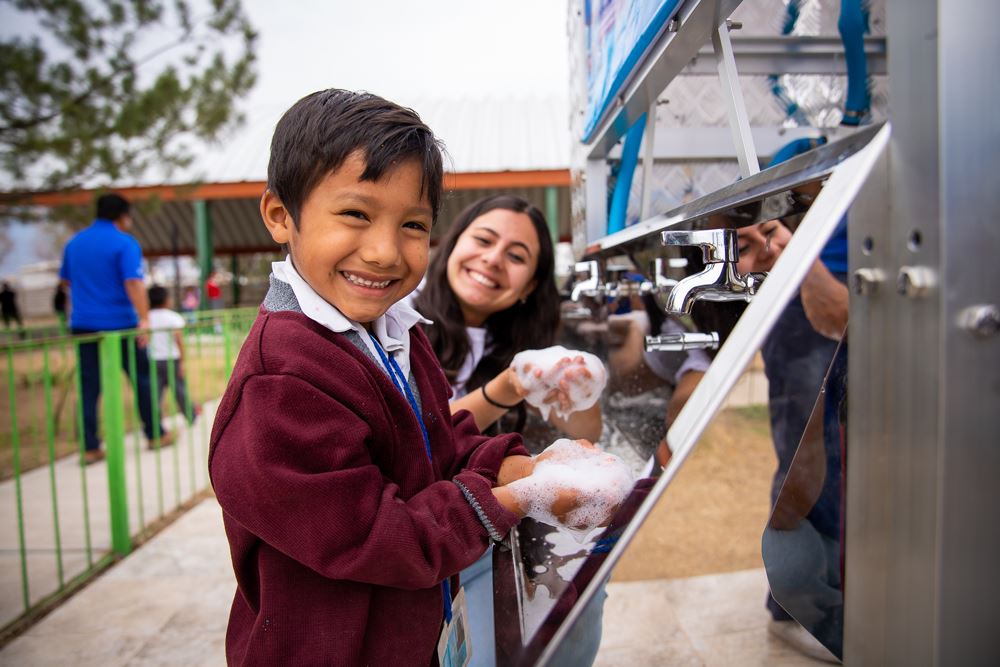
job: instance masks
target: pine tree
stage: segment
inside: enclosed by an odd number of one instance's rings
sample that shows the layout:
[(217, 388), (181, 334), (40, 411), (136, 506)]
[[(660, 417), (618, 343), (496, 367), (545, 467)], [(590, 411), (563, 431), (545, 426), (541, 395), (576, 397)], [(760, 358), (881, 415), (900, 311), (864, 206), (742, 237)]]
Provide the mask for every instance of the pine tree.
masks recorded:
[(238, 0), (0, 0), (0, 13), (7, 28), (0, 44), (0, 163), (5, 173), (0, 190), (52, 190), (110, 184), (142, 175), (151, 164), (164, 173), (191, 164), (193, 143), (216, 141), (244, 121), (235, 103), (255, 85), (255, 33)]

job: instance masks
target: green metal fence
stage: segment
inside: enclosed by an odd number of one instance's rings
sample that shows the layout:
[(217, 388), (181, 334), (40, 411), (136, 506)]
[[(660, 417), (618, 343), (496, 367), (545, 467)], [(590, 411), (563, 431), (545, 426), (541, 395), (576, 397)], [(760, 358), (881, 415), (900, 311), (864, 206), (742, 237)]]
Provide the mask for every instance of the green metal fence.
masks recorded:
[[(82, 336), (42, 336), (38, 331), (15, 342), (0, 343), (6, 392), (0, 394), (0, 635), (65, 595), (132, 548), (163, 520), (209, 486), (206, 463), (209, 435), (215, 408), (228, 380), (237, 353), (258, 311), (254, 308), (194, 313), (181, 333), (184, 351), (183, 362), (160, 367), (150, 358), (145, 369), (139, 368), (151, 332), (125, 331)], [(97, 421), (103, 461), (85, 452), (80, 358), (97, 352), (101, 390)], [(144, 437), (137, 388), (143, 370), (148, 371), (152, 438)], [(187, 386), (185, 400), (177, 400), (179, 385)]]

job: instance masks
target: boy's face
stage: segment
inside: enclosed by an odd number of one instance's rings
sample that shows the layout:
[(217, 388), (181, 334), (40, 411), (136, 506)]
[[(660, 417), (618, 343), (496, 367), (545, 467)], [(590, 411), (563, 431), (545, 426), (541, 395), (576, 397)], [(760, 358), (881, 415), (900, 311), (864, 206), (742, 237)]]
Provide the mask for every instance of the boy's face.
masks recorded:
[(324, 177), (309, 194), (302, 206), (297, 228), (281, 201), (268, 190), (261, 199), (261, 215), (275, 242), (288, 245), (294, 266), (313, 290), (347, 317), (366, 326), (414, 289), (424, 274), (428, 260), (430, 234), (433, 217), (428, 197), (421, 193), (422, 169), (417, 161), (409, 160), (388, 171), (377, 181), (359, 181), (366, 165), (362, 154), (356, 152), (347, 158), (340, 168)]

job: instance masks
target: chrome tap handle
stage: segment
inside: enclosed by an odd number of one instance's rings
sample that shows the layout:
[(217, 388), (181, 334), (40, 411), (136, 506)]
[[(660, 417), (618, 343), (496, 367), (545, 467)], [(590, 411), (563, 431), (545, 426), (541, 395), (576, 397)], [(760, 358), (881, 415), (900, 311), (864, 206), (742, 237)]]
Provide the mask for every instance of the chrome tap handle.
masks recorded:
[(639, 286), (639, 290), (640, 294), (646, 294), (654, 292), (670, 290), (678, 282), (676, 279), (668, 278), (665, 274), (665, 269), (668, 263), (663, 257), (658, 257), (653, 260), (651, 271), (652, 280), (642, 281)]
[(720, 337), (717, 332), (703, 333), (682, 332), (645, 337), (645, 351), (684, 351), (696, 349), (718, 349)]
[(736, 262), (738, 258), (737, 232), (732, 229), (712, 229), (708, 230), (686, 231), (665, 231), (660, 235), (663, 245), (686, 246), (696, 246), (702, 249), (704, 264), (727, 262)]

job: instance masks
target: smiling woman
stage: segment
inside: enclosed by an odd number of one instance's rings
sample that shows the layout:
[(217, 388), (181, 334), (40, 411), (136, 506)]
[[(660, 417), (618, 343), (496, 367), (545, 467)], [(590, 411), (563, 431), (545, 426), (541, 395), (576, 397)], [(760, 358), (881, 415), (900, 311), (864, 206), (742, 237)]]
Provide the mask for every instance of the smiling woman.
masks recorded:
[[(519, 415), (511, 430), (521, 431), (526, 417), (522, 401), (525, 393), (509, 367), (514, 355), (525, 350), (546, 348), (554, 344), (559, 326), (559, 298), (553, 275), (554, 251), (545, 218), (539, 209), (518, 196), (499, 195), (480, 199), (465, 209), (453, 222), (428, 268), (426, 283), (415, 302), (416, 308), (434, 323), (424, 327), (455, 393), (452, 410), (466, 409), (472, 412), (480, 429), (487, 429), (512, 409)], [(599, 408), (571, 415), (566, 421), (552, 416), (551, 422), (567, 435), (595, 440), (600, 436), (601, 425)]]

